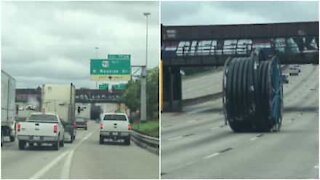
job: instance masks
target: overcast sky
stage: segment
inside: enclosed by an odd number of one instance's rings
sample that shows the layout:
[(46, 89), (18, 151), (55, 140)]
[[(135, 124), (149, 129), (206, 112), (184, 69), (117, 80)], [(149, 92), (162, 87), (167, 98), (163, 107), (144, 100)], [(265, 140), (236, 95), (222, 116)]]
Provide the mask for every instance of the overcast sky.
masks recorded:
[(260, 23), (287, 22), (304, 21), (318, 21), (318, 1), (310, 2), (277, 2), (273, 1), (266, 2), (260, 1), (262, 2), (161, 2), (161, 23), (164, 25), (198, 25), (221, 24), (237, 24)]
[[(82, 87), (95, 88), (95, 82), (90, 81), (89, 68), (89, 59), (95, 57), (97, 52), (99, 58), (104, 58), (109, 54), (131, 54), (131, 65), (142, 65), (145, 61), (145, 53), (146, 19), (143, 15), (143, 12), (150, 12), (149, 23), (149, 52), (148, 67), (151, 68), (157, 66), (159, 61), (159, 48), (160, 44), (159, 37), (159, 2), (2, 2), (1, 15), (1, 36), (2, 40), (1, 45), (1, 59), (2, 69), (6, 71), (17, 79), (17, 88), (34, 88), (45, 83), (68, 83), (73, 82), (77, 88)], [(95, 47), (100, 47), (96, 53)]]

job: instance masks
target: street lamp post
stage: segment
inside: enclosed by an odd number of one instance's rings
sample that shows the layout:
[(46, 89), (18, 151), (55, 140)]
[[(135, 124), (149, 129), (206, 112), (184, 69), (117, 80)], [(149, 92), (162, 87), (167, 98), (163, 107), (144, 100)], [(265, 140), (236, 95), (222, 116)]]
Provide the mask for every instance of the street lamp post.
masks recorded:
[(140, 117), (141, 121), (146, 121), (147, 119), (147, 110), (146, 103), (147, 105), (146, 88), (147, 71), (148, 53), (148, 18), (150, 14), (149, 12), (146, 12), (142, 14), (146, 17), (146, 55), (145, 66), (142, 67), (141, 72), (141, 98)]
[[(95, 47), (96, 59), (98, 59), (98, 53), (99, 47)], [(96, 80), (96, 88), (98, 88), (98, 82)]]

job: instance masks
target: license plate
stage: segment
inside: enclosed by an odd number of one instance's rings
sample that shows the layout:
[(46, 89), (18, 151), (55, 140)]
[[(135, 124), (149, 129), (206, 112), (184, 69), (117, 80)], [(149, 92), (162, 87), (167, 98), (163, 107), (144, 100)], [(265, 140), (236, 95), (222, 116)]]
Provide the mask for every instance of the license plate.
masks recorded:
[(113, 132), (112, 135), (118, 135), (118, 132)]
[(40, 137), (39, 136), (35, 136), (34, 135), (33, 140), (40, 140)]

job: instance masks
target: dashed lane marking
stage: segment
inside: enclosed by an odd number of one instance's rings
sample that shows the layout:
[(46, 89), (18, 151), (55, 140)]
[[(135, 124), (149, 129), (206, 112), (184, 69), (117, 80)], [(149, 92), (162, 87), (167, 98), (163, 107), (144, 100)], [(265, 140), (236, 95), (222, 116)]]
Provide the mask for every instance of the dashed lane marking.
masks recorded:
[(65, 156), (71, 151), (68, 151), (63, 153), (57, 157), (52, 161), (46, 165), (39, 171), (29, 178), (30, 179), (39, 179), (41, 177), (55, 165)]
[(229, 147), (229, 148), (224, 149), (218, 152), (220, 153), (224, 153), (233, 149), (234, 148)]
[(183, 137), (187, 137), (195, 135), (192, 133), (188, 134), (183, 135)]
[(256, 139), (261, 137), (265, 135), (263, 134), (258, 134), (257, 136), (253, 137), (249, 140), (253, 141), (257, 140)]
[(74, 152), (74, 150), (72, 150), (72, 151), (68, 153), (67, 157), (64, 163), (61, 175), (61, 179), (69, 179), (70, 174), (71, 164)]
[(264, 136), (264, 134), (260, 134), (255, 137), (260, 137)]
[(211, 154), (207, 156), (203, 157), (203, 159), (208, 159), (219, 155), (221, 153), (215, 153)]
[[(64, 168), (61, 175), (64, 177), (65, 177), (69, 176), (71, 163), (72, 161), (73, 153), (76, 148), (78, 147), (87, 139), (94, 133), (92, 132), (82, 138), (78, 144), (77, 143), (74, 149), (73, 147), (73, 150), (69, 150), (61, 154), (49, 163), (46, 165), (40, 170), (31, 177), (28, 179), (38, 179), (40, 178), (53, 167), (62, 159), (67, 155), (68, 155), (67, 159), (66, 159), (64, 164)], [(66, 179), (68, 178), (63, 178)]]
[(258, 137), (254, 137), (249, 140), (253, 141), (257, 139), (257, 138)]

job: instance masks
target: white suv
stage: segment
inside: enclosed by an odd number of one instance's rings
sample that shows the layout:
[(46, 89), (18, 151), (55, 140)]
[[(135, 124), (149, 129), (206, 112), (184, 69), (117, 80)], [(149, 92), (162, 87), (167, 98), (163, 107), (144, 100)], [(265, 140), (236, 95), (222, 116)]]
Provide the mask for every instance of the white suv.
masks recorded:
[(109, 139), (114, 140), (123, 139), (125, 144), (130, 145), (130, 136), (131, 126), (128, 119), (127, 115), (124, 113), (104, 113), (101, 120), (100, 125), (100, 136), (99, 143), (102, 144), (104, 143), (104, 139)]

